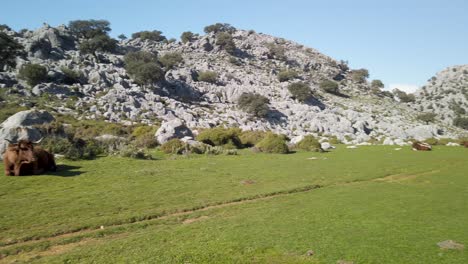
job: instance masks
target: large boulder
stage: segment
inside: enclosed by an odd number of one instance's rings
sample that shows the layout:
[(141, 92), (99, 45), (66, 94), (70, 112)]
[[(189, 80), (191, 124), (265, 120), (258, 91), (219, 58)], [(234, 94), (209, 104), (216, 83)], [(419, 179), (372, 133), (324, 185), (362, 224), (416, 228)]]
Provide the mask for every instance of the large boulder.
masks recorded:
[(434, 137), (438, 136), (438, 130), (436, 126), (432, 125), (422, 125), (406, 130), (408, 137), (409, 138), (413, 138), (417, 140), (423, 140)]
[(187, 137), (192, 137), (193, 135), (191, 130), (184, 124), (182, 120), (175, 118), (175, 119), (162, 123), (161, 127), (157, 130), (155, 136), (157, 140), (160, 144), (163, 144), (171, 139), (175, 138), (179, 138), (179, 139), (189, 136)]
[(31, 110), (26, 111), (22, 111), (15, 114), (10, 117), (1, 124), (0, 125), (0, 154), (3, 154), (8, 144), (8, 143), (5, 139), (12, 141), (16, 141), (20, 139), (25, 139), (35, 141), (41, 139), (42, 135), (38, 128), (34, 126), (48, 124), (55, 120), (55, 119), (52, 115), (45, 111)]

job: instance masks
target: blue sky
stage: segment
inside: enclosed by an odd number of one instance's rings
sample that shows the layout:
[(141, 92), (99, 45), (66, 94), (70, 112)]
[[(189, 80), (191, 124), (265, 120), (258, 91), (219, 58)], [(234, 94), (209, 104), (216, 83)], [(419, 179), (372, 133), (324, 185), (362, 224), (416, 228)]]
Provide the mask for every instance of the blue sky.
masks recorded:
[(400, 0), (388, 1), (352, 0), (315, 1), (297, 0), (282, 1), (272, 0), (240, 0), (232, 1), (200, 0), (194, 1), (171, 0), (167, 1), (129, 0), (2, 0), (2, 14), (0, 24), (6, 24), (17, 30), (24, 28), (36, 29), (46, 22), (53, 26), (64, 24), (71, 20), (82, 19), (105, 19), (110, 21), (114, 37), (122, 33), (128, 36), (135, 31), (160, 29), (166, 36), (178, 38), (183, 31), (202, 33), (204, 26), (218, 22), (229, 23), (238, 28), (246, 29), (286, 38), (317, 49), (323, 53), (337, 59), (347, 60), (352, 68), (368, 68), (372, 79), (380, 79), (386, 84), (387, 88), (396, 86), (410, 90), (422, 85), (437, 72), (449, 66), (468, 63), (468, 0), (447, 0), (443, 1), (429, 0)]

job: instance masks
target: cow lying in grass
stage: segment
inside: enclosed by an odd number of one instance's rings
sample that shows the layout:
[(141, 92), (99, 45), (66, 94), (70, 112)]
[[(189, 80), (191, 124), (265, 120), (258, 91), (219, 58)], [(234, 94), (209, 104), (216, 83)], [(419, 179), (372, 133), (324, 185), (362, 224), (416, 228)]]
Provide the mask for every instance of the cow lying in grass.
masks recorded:
[(432, 150), (432, 148), (430, 144), (422, 142), (414, 142), (412, 145), (413, 150), (418, 151), (428, 151)]
[(40, 147), (34, 146), (41, 141), (34, 142), (27, 140), (21, 140), (16, 143), (7, 140), (9, 144), (3, 156), (5, 171), (5, 175), (8, 176), (12, 175), (16, 176), (32, 174), (37, 175), (49, 170), (55, 171), (57, 168), (53, 155)]

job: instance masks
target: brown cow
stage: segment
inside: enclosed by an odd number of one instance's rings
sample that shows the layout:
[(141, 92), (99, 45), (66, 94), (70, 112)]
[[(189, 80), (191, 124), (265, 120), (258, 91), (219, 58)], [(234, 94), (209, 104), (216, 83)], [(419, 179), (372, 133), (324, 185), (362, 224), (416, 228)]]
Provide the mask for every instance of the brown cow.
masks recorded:
[(413, 150), (418, 151), (428, 151), (432, 150), (432, 146), (430, 144), (422, 142), (414, 142), (412, 145)]
[(8, 176), (13, 175), (18, 176), (28, 174), (39, 174), (45, 171), (50, 170), (55, 171), (57, 168), (53, 155), (40, 147), (33, 146), (41, 141), (36, 142), (32, 142), (27, 140), (21, 140), (17, 143), (13, 143), (8, 140), (7, 141), (11, 143), (8, 146), (6, 151), (3, 156), (4, 163), (5, 167), (5, 175)]

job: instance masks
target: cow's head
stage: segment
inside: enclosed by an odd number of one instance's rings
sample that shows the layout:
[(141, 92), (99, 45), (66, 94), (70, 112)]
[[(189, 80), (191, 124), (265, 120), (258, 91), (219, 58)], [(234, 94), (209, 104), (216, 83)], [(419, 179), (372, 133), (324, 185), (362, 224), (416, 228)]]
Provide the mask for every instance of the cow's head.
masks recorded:
[(13, 141), (7, 140), (9, 142), (8, 149), (10, 151), (15, 151), (17, 155), (16, 160), (16, 162), (21, 163), (28, 163), (35, 162), (36, 160), (36, 156), (34, 153), (34, 145), (39, 143), (42, 139), (40, 140), (35, 142), (28, 140), (19, 140), (19, 141), (15, 143), (11, 142)]

